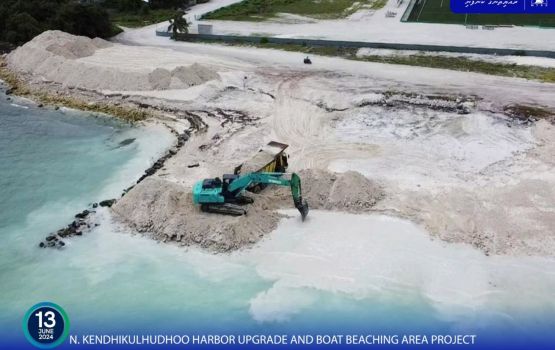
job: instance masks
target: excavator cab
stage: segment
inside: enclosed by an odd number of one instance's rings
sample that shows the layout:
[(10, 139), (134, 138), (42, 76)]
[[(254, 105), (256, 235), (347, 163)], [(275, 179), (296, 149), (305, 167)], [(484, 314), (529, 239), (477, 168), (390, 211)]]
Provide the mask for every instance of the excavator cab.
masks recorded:
[(223, 186), (224, 190), (227, 190), (227, 188), (231, 182), (239, 177), (239, 175), (231, 174), (224, 174), (223, 177)]
[(222, 182), (220, 178), (216, 177), (217, 178), (209, 179), (204, 179), (202, 182), (202, 188), (205, 189), (211, 189), (218, 188), (222, 187)]
[(222, 194), (226, 199), (226, 203), (227, 201), (234, 202), (238, 200), (233, 198), (236, 198), (238, 194), (238, 190), (232, 191), (230, 191), (230, 186), (233, 181), (240, 177), (239, 175), (231, 174), (224, 174), (223, 176), (222, 189)]

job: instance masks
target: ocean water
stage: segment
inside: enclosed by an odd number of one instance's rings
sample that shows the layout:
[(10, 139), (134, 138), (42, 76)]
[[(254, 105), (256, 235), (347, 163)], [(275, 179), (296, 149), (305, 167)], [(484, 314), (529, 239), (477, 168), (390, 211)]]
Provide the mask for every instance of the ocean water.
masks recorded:
[[(128, 228), (114, 221), (107, 210), (99, 210), (100, 226), (90, 233), (67, 240), (68, 246), (62, 250), (41, 249), (36, 246), (50, 232), (70, 222), (73, 215), (92, 202), (117, 196), (141, 174), (172, 142), (169, 133), (159, 128), (135, 128), (110, 119), (77, 112), (39, 109), (20, 100), (16, 104), (0, 96), (0, 282), (0, 335), (16, 344), (25, 344), (20, 321), (29, 307), (39, 302), (50, 301), (64, 307), (71, 321), (71, 334), (257, 333), (266, 334), (293, 333), (331, 334), (340, 333), (387, 334), (476, 334), (483, 345), (502, 338), (511, 346), (542, 344), (555, 341), (551, 331), (555, 325), (555, 260), (546, 258), (517, 257), (487, 257), (469, 246), (447, 244), (432, 240), (422, 228), (410, 222), (379, 215), (365, 216), (314, 211), (304, 224), (293, 214), (279, 225), (278, 229), (253, 248), (231, 254), (213, 255), (194, 249), (185, 249), (157, 243), (132, 233)], [(135, 141), (122, 147), (120, 142), (130, 139)]]

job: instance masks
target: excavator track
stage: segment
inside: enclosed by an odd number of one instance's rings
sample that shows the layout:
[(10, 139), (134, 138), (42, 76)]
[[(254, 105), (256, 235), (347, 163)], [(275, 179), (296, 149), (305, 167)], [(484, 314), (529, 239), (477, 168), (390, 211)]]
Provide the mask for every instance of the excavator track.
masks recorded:
[(201, 209), (203, 212), (216, 213), (225, 215), (238, 216), (246, 215), (247, 211), (245, 209), (238, 205), (227, 203), (220, 204), (202, 204)]
[(250, 204), (254, 203), (254, 199), (252, 197), (244, 196), (246, 195), (241, 195), (235, 200), (235, 204), (236, 203), (241, 205)]

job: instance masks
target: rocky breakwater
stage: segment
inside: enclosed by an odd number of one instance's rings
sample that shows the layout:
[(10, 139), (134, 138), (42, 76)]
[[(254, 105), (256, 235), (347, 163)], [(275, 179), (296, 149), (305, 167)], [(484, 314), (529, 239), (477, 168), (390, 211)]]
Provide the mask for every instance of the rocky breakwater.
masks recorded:
[[(117, 199), (107, 199), (97, 203), (93, 203), (90, 207), (75, 215), (73, 221), (65, 227), (48, 235), (44, 240), (39, 243), (39, 247), (44, 248), (64, 248), (67, 244), (62, 240), (64, 239), (76, 236), (81, 236), (85, 233), (89, 232), (95, 227), (99, 226), (95, 219), (96, 209), (99, 207), (104, 207), (111, 208), (117, 201)], [(182, 133), (178, 133), (172, 130), (176, 135), (176, 143), (174, 147), (169, 150), (161, 157), (154, 162), (152, 166), (146, 169), (144, 173), (135, 183), (138, 184), (148, 177), (153, 175), (164, 166), (165, 162), (177, 153), (189, 138), (191, 130), (187, 130)], [(125, 196), (135, 185), (134, 185), (123, 191), (121, 197)]]
[(85, 233), (90, 231), (93, 228), (99, 226), (99, 224), (94, 222), (93, 218), (97, 208), (100, 207), (111, 207), (115, 202), (114, 198), (111, 200), (105, 200), (98, 203), (93, 203), (90, 208), (79, 213), (74, 216), (75, 220), (65, 227), (60, 229), (57, 231), (48, 235), (43, 241), (39, 243), (39, 247), (44, 248), (62, 248), (66, 246), (66, 243), (62, 240), (74, 236), (81, 236)]

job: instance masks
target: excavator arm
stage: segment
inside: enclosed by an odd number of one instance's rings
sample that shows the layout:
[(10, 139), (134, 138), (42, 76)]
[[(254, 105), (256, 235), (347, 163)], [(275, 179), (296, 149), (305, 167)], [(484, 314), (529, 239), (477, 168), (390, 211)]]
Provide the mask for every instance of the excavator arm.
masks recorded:
[(303, 200), (302, 196), (301, 181), (298, 175), (294, 173), (289, 177), (284, 176), (284, 173), (250, 173), (242, 176), (236, 175), (224, 175), (223, 180), (218, 178), (209, 179), (205, 179), (198, 182), (193, 186), (193, 202), (201, 207), (201, 211), (238, 216), (246, 214), (246, 209), (240, 205), (245, 204), (252, 203), (253, 199), (244, 195), (244, 192), (252, 183), (273, 185), (290, 187), (295, 207), (298, 209), (301, 214), (303, 221), (308, 214), (309, 208), (307, 202)]
[(295, 207), (299, 210), (303, 221), (308, 214), (309, 209), (308, 207), (308, 203), (302, 199), (302, 191), (300, 178), (296, 173), (292, 173), (290, 179), (284, 178), (282, 173), (250, 173), (233, 180), (228, 187), (228, 191), (234, 193), (238, 196), (253, 183), (257, 183), (290, 187)]

